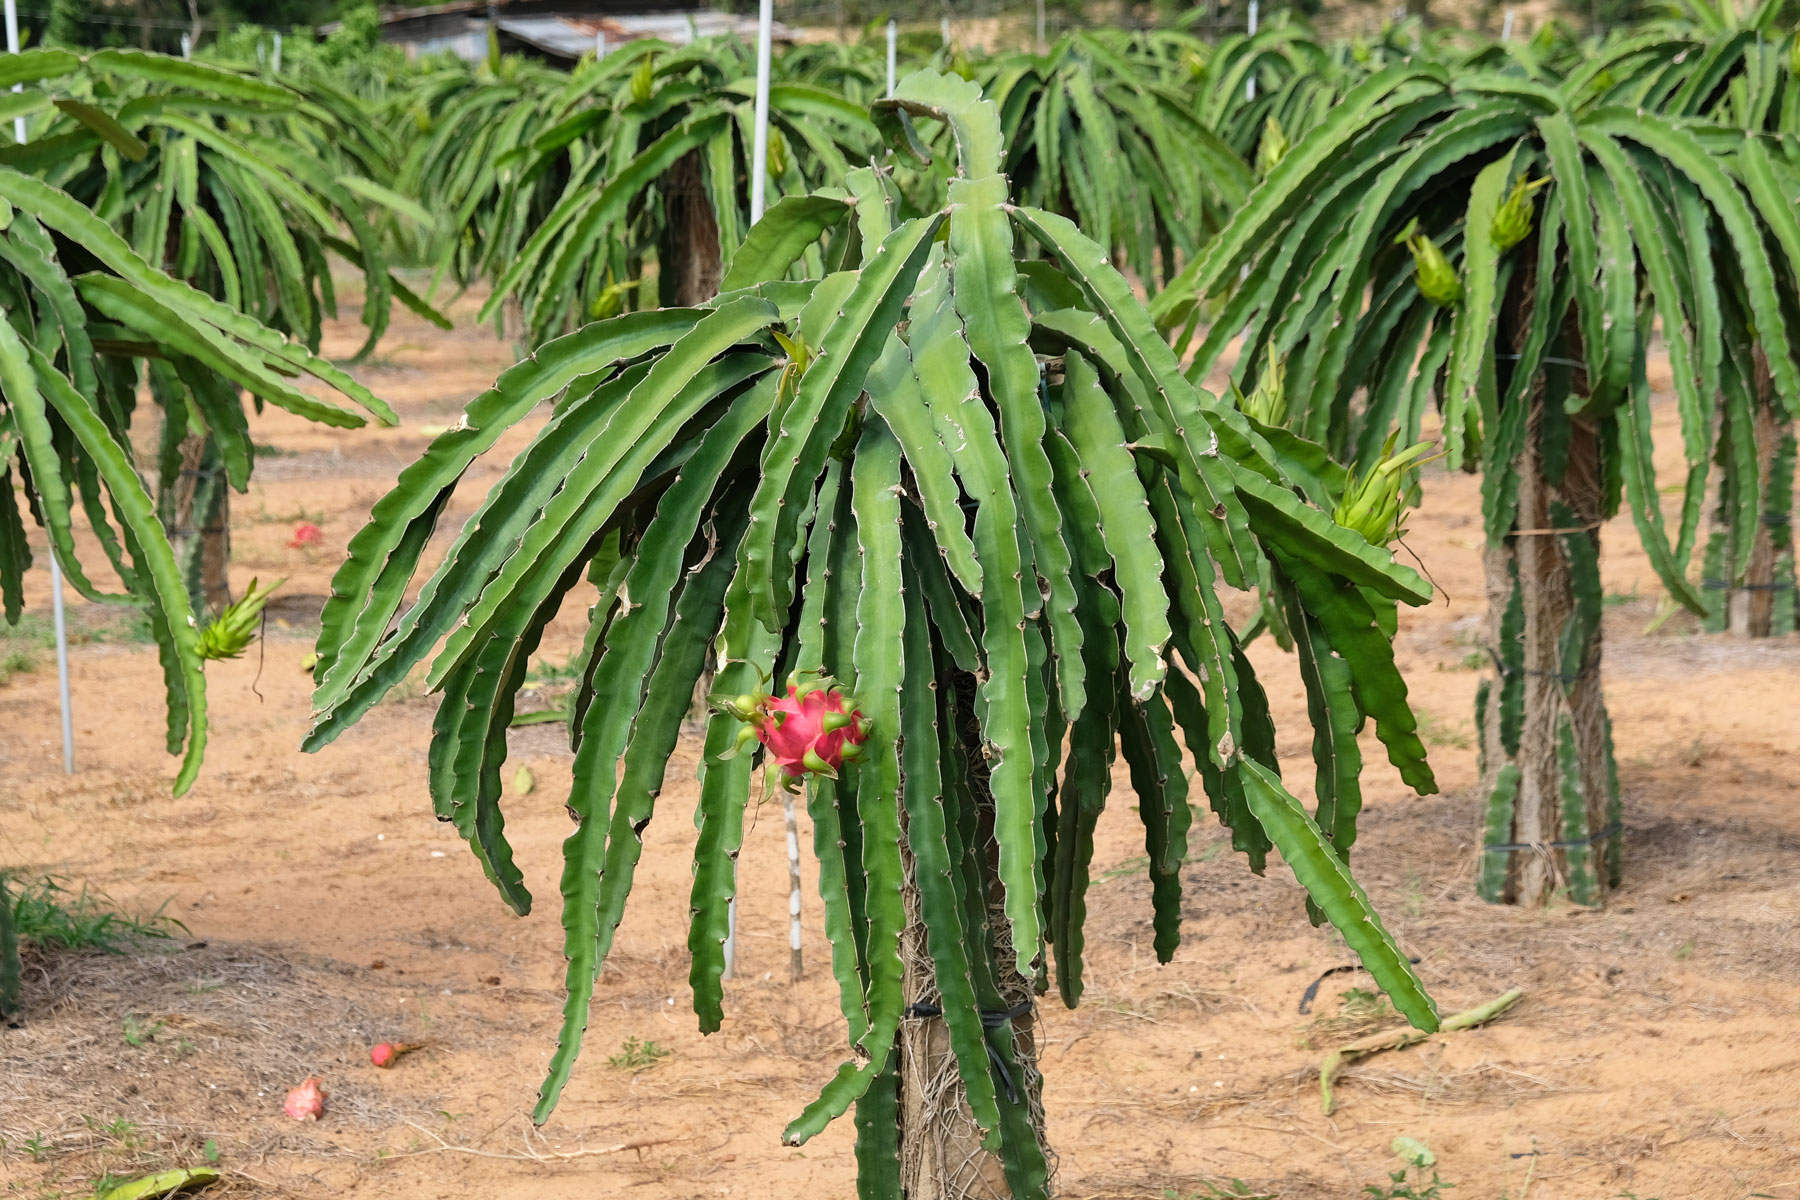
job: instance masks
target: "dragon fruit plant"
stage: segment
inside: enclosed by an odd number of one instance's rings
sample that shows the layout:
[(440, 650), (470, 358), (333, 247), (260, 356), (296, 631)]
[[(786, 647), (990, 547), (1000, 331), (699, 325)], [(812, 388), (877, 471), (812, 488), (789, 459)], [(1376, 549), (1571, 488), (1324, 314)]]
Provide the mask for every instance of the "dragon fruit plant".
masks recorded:
[[(1291, 148), (1220, 234), (1149, 306), (1203, 379), (1241, 337), (1234, 373), (1239, 389), (1261, 388), (1265, 362), (1284, 364), (1288, 427), (1325, 446), (1364, 482), (1386, 480), (1378, 505), (1348, 503), (1344, 513), (1380, 542), (1397, 537), (1392, 487), (1414, 466), (1403, 447), (1435, 421), (1447, 469), (1481, 473), (1487, 611), (1481, 642), (1495, 669), (1475, 693), (1484, 807), (1476, 892), (1494, 903), (1600, 905), (1620, 880), (1627, 827), (1605, 691), (1601, 530), (1625, 514), (1671, 605), (1750, 634), (1791, 628), (1792, 423), (1800, 414), (1800, 228), (1793, 203), (1800, 186), (1790, 135), (1800, 98), (1770, 6), (1745, 14), (1702, 2), (1569, 61), (1562, 77), (1490, 72), (1417, 55), (1367, 75)], [(1680, 482), (1670, 482), (1652, 434), (1655, 394), (1648, 363), (1666, 354), (1680, 432)], [(1722, 537), (1706, 545), (1700, 523), (1710, 495)]]
[[(863, 1196), (914, 1195), (918, 1162), (963, 1162), (1019, 1200), (1049, 1192), (1033, 1033), (1036, 997), (1053, 985), (1071, 1007), (1082, 995), (1084, 905), (1095, 836), (1120, 753), (1128, 768), (1150, 864), (1156, 955), (1167, 962), (1180, 941), (1191, 775), (1255, 871), (1273, 847), (1413, 1023), (1435, 1029), (1436, 1009), (1345, 867), (1357, 815), (1348, 803), (1309, 813), (1282, 782), (1268, 702), (1217, 593), (1261, 579), (1273, 559), (1292, 583), (1289, 611), (1321, 661), (1303, 660), (1319, 776), (1340, 775), (1366, 717), (1411, 786), (1434, 789), (1388, 636), (1396, 604), (1428, 601), (1422, 578), (1330, 515), (1345, 477), (1314, 444), (1257, 423), (1192, 385), (1107, 252), (1067, 219), (1009, 202), (998, 113), (971, 82), (920, 71), (873, 111), (896, 154), (923, 146), (914, 121), (947, 125), (956, 169), (933, 208), (909, 213), (885, 163), (850, 171), (842, 188), (782, 198), (749, 233), (712, 303), (616, 316), (550, 342), (504, 374), (408, 469), (351, 541), (322, 618), (310, 750), (333, 741), (436, 649), (428, 681), (442, 696), (429, 757), (429, 791), (509, 905), (524, 915), (533, 902), (505, 836), (502, 772), (515, 697), (545, 628), (584, 579), (596, 589), (568, 725), (574, 756), (561, 887), (568, 993), (562, 1031), (535, 1114), (546, 1120), (568, 1079), (696, 684), (711, 669), (716, 697), (701, 746), (689, 938), (693, 1005), (703, 1032), (721, 1028), (725, 937), (757, 759), (782, 787), (804, 788), (849, 1056), (783, 1136), (798, 1145), (855, 1105)], [(473, 460), (546, 401), (552, 414), (483, 500), (421, 591), (411, 585), (436, 524)], [(899, 1085), (903, 1070), (955, 1081), (955, 1095), (923, 1097)], [(829, 273), (808, 275), (802, 263), (827, 238)]]

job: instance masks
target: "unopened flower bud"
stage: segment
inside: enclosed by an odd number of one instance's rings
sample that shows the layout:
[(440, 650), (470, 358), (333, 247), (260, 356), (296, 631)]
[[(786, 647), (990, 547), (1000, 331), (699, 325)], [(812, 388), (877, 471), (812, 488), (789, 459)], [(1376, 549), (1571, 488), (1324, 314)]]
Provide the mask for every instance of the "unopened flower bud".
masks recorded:
[(1490, 236), (1497, 250), (1502, 253), (1523, 241), (1531, 233), (1533, 226), (1533, 201), (1531, 193), (1549, 182), (1548, 177), (1528, 182), (1522, 177), (1515, 181), (1508, 195), (1496, 211), (1491, 224)]
[(1417, 221), (1415, 217), (1396, 239), (1396, 244), (1405, 244), (1411, 252), (1415, 263), (1417, 283), (1422, 294), (1435, 305), (1446, 308), (1454, 306), (1461, 298), (1462, 286), (1456, 269), (1431, 238), (1417, 230)]

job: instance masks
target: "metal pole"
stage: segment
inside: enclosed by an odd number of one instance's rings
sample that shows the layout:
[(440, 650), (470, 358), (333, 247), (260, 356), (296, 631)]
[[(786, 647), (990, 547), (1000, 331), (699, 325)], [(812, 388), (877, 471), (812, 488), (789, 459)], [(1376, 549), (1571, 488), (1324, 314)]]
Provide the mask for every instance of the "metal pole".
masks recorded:
[[(4, 18), (8, 52), (12, 54), (20, 53), (20, 39), (17, 14), (16, 0), (4, 0)], [(14, 119), (15, 141), (19, 144), (26, 142), (26, 119), (21, 116)], [(22, 92), (22, 84), (16, 83), (11, 87), (13, 92)], [(53, 570), (57, 569), (53, 553), (52, 564)]]
[(57, 663), (62, 737), (65, 774), (75, 774), (68, 648), (63, 595), (63, 574), (52, 547), (50, 559), (53, 621)]
[(605, 30), (598, 30), (595, 36), (595, 54), (597, 62), (603, 59), (607, 53), (607, 36)]
[(1036, 40), (1037, 52), (1042, 55), (1047, 49), (1045, 0), (1037, 0), (1036, 7)]
[(947, 46), (951, 43), (951, 25), (949, 16), (945, 15), (940, 18), (940, 30), (942, 43)]
[[(59, 696), (65, 773), (74, 774), (74, 756), (71, 701), (67, 638), (63, 596), (63, 575), (53, 544), (50, 548), (50, 567), (54, 637), (58, 670)], [(16, 0), (4, 0), (4, 18), (8, 52), (15, 55), (21, 50)], [(27, 136), (25, 119), (21, 116), (14, 119), (15, 141), (23, 145)], [(12, 91), (22, 91), (22, 85), (14, 84)]]
[(274, 41), (273, 58), (273, 72), (278, 75), (281, 71), (282, 59), (282, 33), (276, 32), (273, 36)]
[[(750, 209), (752, 226), (761, 219), (765, 208), (773, 11), (773, 0), (760, 0), (757, 52), (757, 80), (755, 98)], [(736, 879), (737, 863), (733, 862), (734, 894), (728, 905), (728, 930), (723, 946), (724, 978), (735, 978), (735, 948), (737, 917)]]
[(886, 54), (887, 82), (886, 95), (891, 97), (894, 93), (896, 85), (897, 40), (897, 21), (891, 18), (887, 23), (886, 32), (887, 43)]
[[(1248, 11), (1248, 36), (1253, 37), (1257, 31), (1259, 14), (1259, 0), (1249, 0)], [(1256, 92), (1256, 83), (1254, 75), (1254, 66), (1246, 83), (1246, 100), (1254, 100)]]
[(754, 131), (750, 211), (752, 226), (760, 219), (764, 211), (766, 187), (773, 0), (761, 0), (760, 6), (757, 51), (757, 79), (754, 114)]
[(790, 875), (789, 913), (790, 917), (790, 981), (797, 983), (803, 978), (802, 932), (801, 908), (803, 892), (800, 859), (796, 807), (794, 793), (783, 791), (784, 817)]
[(191, 58), (192, 46), (191, 35), (187, 33), (181, 34), (181, 44), (182, 58), (186, 60)]
[[(8, 53), (15, 54), (20, 53), (20, 39), (17, 13), (16, 0), (4, 0), (4, 19)], [(25, 140), (25, 122), (23, 117), (18, 117), (14, 124), (16, 141), (22, 144)], [(14, 84), (12, 88), (14, 92), (22, 91), (22, 84)]]
[(1510, 41), (1512, 36), (1515, 14), (1513, 9), (1509, 7), (1504, 11), (1503, 28), (1501, 36), (1501, 41)]

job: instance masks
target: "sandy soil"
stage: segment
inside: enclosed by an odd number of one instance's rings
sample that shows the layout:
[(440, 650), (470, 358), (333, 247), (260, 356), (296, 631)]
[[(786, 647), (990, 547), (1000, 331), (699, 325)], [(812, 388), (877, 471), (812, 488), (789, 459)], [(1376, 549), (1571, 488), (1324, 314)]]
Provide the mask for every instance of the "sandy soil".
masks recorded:
[[(234, 499), (235, 581), (287, 576), (263, 653), (209, 667), (214, 737), (199, 785), (172, 801), (154, 652), (103, 612), (74, 607), (77, 775), (59, 770), (54, 672), (47, 655), (0, 685), (0, 864), (89, 883), (136, 911), (164, 905), (187, 929), (159, 952), (33, 960), (24, 1026), (0, 1033), (0, 1195), (88, 1195), (99, 1176), (202, 1161), (210, 1141), (232, 1189), (246, 1194), (541, 1197), (851, 1196), (848, 1123), (798, 1150), (777, 1136), (846, 1052), (813, 892), (806, 905), (806, 981), (786, 982), (786, 870), (778, 808), (759, 811), (742, 862), (741, 965), (722, 1034), (700, 1038), (687, 1007), (685, 937), (694, 743), (678, 752), (576, 1076), (551, 1124), (534, 1134), (525, 1120), (559, 1019), (561, 961), (555, 895), (569, 755), (551, 726), (516, 730), (511, 753), (536, 783), (507, 813), (523, 870), (544, 903), (530, 920), (507, 913), (451, 829), (432, 820), (423, 779), (433, 701), (408, 687), (322, 755), (298, 754), (310, 680), (301, 668), (334, 562), (390, 480), (512, 357), (485, 332), (442, 335), (406, 317), (362, 376), (405, 416), (401, 429), (329, 433), (273, 411), (254, 422), (266, 454), (248, 496)], [(1626, 797), (1626, 882), (1602, 910), (1499, 910), (1471, 896), (1478, 819), (1471, 712), (1481, 654), (1476, 480), (1434, 474), (1408, 541), (1444, 591), (1439, 603), (1405, 617), (1400, 650), (1444, 793), (1412, 798), (1369, 746), (1368, 809), (1353, 865), (1443, 1007), (1453, 1012), (1519, 986), (1525, 999), (1493, 1026), (1368, 1059), (1344, 1072), (1335, 1116), (1320, 1114), (1316, 1068), (1326, 1049), (1387, 1022), (1360, 1002), (1367, 975), (1332, 974), (1311, 1014), (1296, 1011), (1309, 982), (1352, 959), (1334, 933), (1311, 929), (1285, 867), (1253, 878), (1210, 823), (1196, 824), (1184, 943), (1172, 965), (1154, 964), (1141, 836), (1122, 798), (1102, 821), (1089, 924), (1089, 999), (1078, 1012), (1043, 1008), (1046, 1104), (1065, 1197), (1194, 1197), (1242, 1179), (1249, 1195), (1346, 1198), (1387, 1179), (1396, 1135), (1427, 1140), (1458, 1200), (1800, 1197), (1800, 813), (1793, 802), (1800, 643), (1708, 639), (1680, 616), (1645, 637), (1659, 592), (1627, 521), (1606, 529), (1606, 680)], [(1295, 670), (1266, 640), (1257, 646), (1293, 780), (1310, 779), (1305, 706)], [(281, 1116), (281, 1093), (311, 1072), (332, 1095), (326, 1119), (302, 1127)], [(368, 1065), (367, 1046), (385, 1038), (426, 1043), (391, 1072)], [(541, 656), (559, 664), (578, 643), (581, 612), (573, 601)], [(632, 1068), (621, 1053), (630, 1037), (669, 1051), (654, 1067)], [(325, 531), (319, 548), (286, 545), (300, 520)], [(47, 578), (34, 571), (32, 612), (47, 611)], [(1665, 458), (1677, 452), (1670, 418), (1658, 430)], [(338, 327), (330, 347), (347, 354), (354, 330)]]

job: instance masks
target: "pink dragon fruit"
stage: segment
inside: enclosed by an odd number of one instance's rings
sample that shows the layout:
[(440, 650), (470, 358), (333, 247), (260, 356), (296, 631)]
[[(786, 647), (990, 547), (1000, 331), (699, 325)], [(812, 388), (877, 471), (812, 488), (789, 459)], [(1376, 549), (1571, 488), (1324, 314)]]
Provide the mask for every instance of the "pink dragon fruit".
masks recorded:
[(857, 710), (855, 700), (842, 692), (828, 676), (802, 685), (797, 674), (789, 677), (786, 696), (778, 698), (761, 689), (714, 703), (717, 707), (746, 722), (733, 755), (755, 741), (761, 741), (781, 786), (791, 790), (807, 774), (836, 778), (838, 768), (857, 757), (870, 732), (870, 722)]
[(370, 1061), (378, 1068), (391, 1068), (401, 1056), (421, 1048), (420, 1044), (382, 1042), (373, 1047), (370, 1052)]
[(287, 1116), (297, 1120), (319, 1120), (323, 1113), (327, 1094), (316, 1077), (310, 1076), (287, 1094), (283, 1107)]

